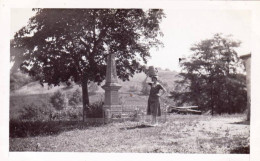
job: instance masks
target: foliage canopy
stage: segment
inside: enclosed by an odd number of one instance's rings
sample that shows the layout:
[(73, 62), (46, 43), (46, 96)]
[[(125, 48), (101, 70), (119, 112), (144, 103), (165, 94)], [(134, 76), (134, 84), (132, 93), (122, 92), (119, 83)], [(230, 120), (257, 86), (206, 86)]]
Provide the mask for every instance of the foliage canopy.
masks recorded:
[(116, 53), (117, 70), (119, 78), (126, 80), (136, 72), (141, 70), (140, 63), (140, 59), (146, 63), (148, 57), (150, 56), (149, 51), (150, 47), (157, 47), (162, 44), (156, 37), (161, 34), (159, 24), (164, 16), (163, 11), (154, 9), (145, 11), (141, 9), (37, 9), (36, 15), (30, 19), (29, 23), (15, 34), (14, 40), (11, 41), (11, 60), (22, 59), (21, 69), (27, 72), (32, 76), (36, 76), (43, 83), (58, 85), (61, 82), (67, 82), (71, 76), (78, 83), (85, 74), (89, 81), (93, 81), (99, 83), (105, 78), (105, 74), (106, 56), (110, 53)]
[(243, 75), (243, 67), (241, 62), (237, 55), (235, 48), (239, 47), (240, 43), (241, 42), (231, 39), (231, 35), (226, 37), (221, 34), (215, 34), (213, 38), (204, 40), (192, 46), (190, 50), (194, 53), (190, 57), (185, 59), (180, 62), (180, 66), (182, 67), (182, 71), (180, 75), (183, 79), (176, 81), (177, 85), (174, 91), (171, 92), (171, 98), (177, 101), (177, 105), (190, 104), (197, 105), (204, 110), (211, 110), (211, 112), (222, 113), (228, 113), (243, 112), (246, 107), (246, 82), (245, 75)]

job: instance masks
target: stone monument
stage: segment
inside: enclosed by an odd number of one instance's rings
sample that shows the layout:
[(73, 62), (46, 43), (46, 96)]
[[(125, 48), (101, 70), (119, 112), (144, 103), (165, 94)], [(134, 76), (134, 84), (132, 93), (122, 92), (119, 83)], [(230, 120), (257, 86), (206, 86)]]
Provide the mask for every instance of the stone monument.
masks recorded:
[(118, 92), (121, 87), (121, 86), (118, 82), (116, 70), (115, 58), (115, 54), (109, 54), (107, 58), (106, 78), (105, 86), (104, 84), (102, 87), (105, 91), (105, 97), (104, 104), (103, 108), (105, 112), (105, 117), (108, 118), (110, 117), (111, 111), (122, 111), (122, 107), (119, 103), (119, 94)]

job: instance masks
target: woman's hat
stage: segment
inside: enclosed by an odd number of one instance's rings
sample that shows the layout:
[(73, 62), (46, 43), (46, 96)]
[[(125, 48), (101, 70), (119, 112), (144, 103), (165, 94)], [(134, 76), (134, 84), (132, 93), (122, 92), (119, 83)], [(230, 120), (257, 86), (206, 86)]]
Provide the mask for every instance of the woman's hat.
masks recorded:
[(149, 76), (151, 76), (151, 77), (158, 74), (158, 69), (153, 66), (149, 66), (148, 71)]

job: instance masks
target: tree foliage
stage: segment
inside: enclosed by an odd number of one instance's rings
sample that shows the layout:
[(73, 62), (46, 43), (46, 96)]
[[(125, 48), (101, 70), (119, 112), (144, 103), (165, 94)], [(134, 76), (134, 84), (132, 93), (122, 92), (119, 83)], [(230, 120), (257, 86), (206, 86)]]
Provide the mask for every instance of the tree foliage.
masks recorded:
[(228, 113), (243, 112), (246, 107), (246, 92), (245, 88), (246, 84), (245, 75), (243, 75), (243, 66), (237, 55), (236, 48), (240, 46), (240, 41), (232, 40), (232, 36), (224, 36), (221, 34), (215, 34), (213, 38), (202, 41), (192, 46), (190, 50), (194, 53), (190, 57), (185, 59), (180, 62), (180, 66), (182, 67), (182, 71), (180, 75), (183, 79), (176, 81), (177, 85), (174, 91), (171, 92), (172, 98), (176, 101), (178, 105), (189, 104), (197, 105), (204, 110), (211, 110), (212, 114), (215, 112), (218, 113)]
[(151, 9), (147, 10), (137, 9), (36, 9), (36, 15), (30, 19), (28, 25), (19, 30), (15, 35), (14, 40), (11, 41), (11, 61), (19, 60), (22, 62), (20, 68), (31, 76), (33, 76), (39, 80), (41, 84), (47, 83), (50, 85), (58, 85), (62, 82), (66, 82), (72, 78), (74, 81), (82, 84), (83, 98), (83, 105), (89, 104), (87, 84), (91, 81), (95, 82), (99, 84), (105, 79), (106, 63), (106, 58), (108, 54), (112, 53), (116, 54), (117, 73), (119, 78), (123, 80), (129, 80), (129, 77), (133, 76), (135, 72), (142, 72), (140, 61), (146, 63), (148, 57), (150, 57), (149, 49), (152, 47), (158, 47), (163, 44), (159, 41), (158, 36), (162, 36), (159, 25), (165, 15), (161, 9)]
[(39, 9), (34, 17), (31, 18), (29, 24), (17, 32), (14, 40), (11, 44), (11, 49), (21, 49), (17, 52), (11, 52), (13, 61), (17, 57), (23, 57), (24, 60), (20, 67), (33, 76), (38, 76), (42, 83), (47, 83), (57, 85), (61, 82), (65, 82), (72, 76), (74, 80), (79, 82), (85, 72), (90, 82), (91, 80), (99, 83), (103, 80), (105, 75), (106, 55), (110, 53), (116, 53), (117, 67), (121, 70), (117, 70), (119, 78), (126, 80), (133, 75), (136, 70), (140, 68), (137, 60), (137, 53), (145, 63), (150, 55), (149, 48), (153, 46), (157, 47), (160, 43), (157, 37), (159, 33), (159, 24), (163, 16), (162, 10), (149, 10), (145, 12), (141, 9)]

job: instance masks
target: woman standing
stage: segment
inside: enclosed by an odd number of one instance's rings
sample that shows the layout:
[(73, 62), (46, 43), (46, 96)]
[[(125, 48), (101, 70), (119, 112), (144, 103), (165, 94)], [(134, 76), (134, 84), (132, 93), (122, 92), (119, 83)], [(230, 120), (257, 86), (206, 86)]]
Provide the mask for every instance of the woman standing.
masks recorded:
[[(156, 125), (158, 124), (157, 120), (157, 116), (161, 116), (160, 101), (160, 96), (162, 96), (166, 91), (164, 87), (158, 82), (158, 76), (155, 75), (151, 77), (152, 81), (152, 83), (148, 83), (151, 87), (149, 96), (148, 100), (147, 115), (151, 115), (152, 117), (151, 123), (154, 125)], [(160, 92), (162, 89), (163, 93)]]

